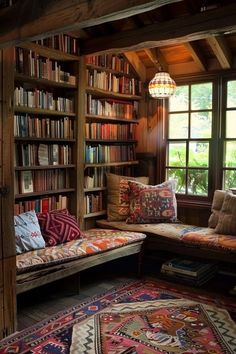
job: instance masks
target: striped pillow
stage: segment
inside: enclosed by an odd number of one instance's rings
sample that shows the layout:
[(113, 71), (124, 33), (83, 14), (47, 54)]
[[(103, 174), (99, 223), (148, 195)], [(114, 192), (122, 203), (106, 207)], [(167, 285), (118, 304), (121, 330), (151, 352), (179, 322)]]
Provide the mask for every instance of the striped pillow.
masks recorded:
[(67, 209), (61, 210), (54, 210), (49, 212), (41, 213), (37, 215), (39, 222), (42, 234), (46, 243), (46, 246), (54, 246), (58, 244), (64, 243), (79, 238), (82, 234), (80, 230), (79, 226), (76, 220), (75, 216), (71, 215)]

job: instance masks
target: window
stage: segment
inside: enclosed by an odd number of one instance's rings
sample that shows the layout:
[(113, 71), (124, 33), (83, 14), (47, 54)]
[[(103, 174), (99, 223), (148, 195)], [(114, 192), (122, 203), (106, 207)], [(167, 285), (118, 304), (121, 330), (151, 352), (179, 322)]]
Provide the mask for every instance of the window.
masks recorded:
[(181, 194), (192, 196), (208, 196), (209, 179), (210, 153), (212, 143), (213, 119), (213, 82), (205, 82), (178, 86), (175, 95), (169, 99), (169, 108), (167, 134), (166, 167), (166, 179), (173, 178), (177, 179), (178, 183), (177, 192)]
[(236, 80), (225, 81), (226, 89), (226, 101), (225, 107), (223, 110), (223, 118), (225, 115), (225, 125), (223, 125), (224, 146), (223, 153), (223, 189), (236, 188)]

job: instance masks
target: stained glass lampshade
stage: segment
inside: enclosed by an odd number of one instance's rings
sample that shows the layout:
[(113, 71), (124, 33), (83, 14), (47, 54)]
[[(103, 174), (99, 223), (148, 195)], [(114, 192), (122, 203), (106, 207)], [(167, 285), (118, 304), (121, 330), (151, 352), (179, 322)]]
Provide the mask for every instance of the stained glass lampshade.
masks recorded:
[(171, 96), (175, 93), (176, 88), (176, 84), (174, 80), (170, 77), (169, 73), (165, 72), (159, 72), (155, 74), (154, 78), (150, 81), (149, 86), (148, 85), (150, 95), (154, 98), (167, 98)]

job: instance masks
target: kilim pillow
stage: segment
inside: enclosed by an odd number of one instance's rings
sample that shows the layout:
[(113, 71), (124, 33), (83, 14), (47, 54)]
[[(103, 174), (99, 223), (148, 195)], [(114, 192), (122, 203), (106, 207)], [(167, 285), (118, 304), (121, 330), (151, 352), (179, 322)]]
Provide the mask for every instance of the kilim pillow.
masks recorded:
[(159, 185), (152, 186), (150, 185), (146, 185), (133, 181), (129, 181), (130, 193), (130, 215), (125, 222), (130, 223), (153, 223), (169, 221), (170, 222), (177, 220), (177, 204), (175, 194), (175, 181), (173, 180), (171, 181), (167, 181)]
[(74, 216), (69, 213), (67, 209), (61, 210), (54, 210), (49, 212), (41, 213), (37, 214), (43, 237), (44, 237), (47, 246), (53, 246), (73, 240), (79, 238), (82, 234)]
[(226, 193), (222, 207), (219, 214), (219, 218), (215, 231), (217, 233), (229, 235), (236, 235), (236, 195), (234, 195), (230, 193)]
[[(148, 183), (149, 179), (148, 177), (130, 177), (118, 175), (110, 173), (106, 173), (107, 181), (107, 217), (108, 221), (119, 221), (126, 220), (129, 214), (129, 201), (128, 196), (129, 188), (127, 180), (135, 180), (144, 183)], [(123, 198), (121, 198), (121, 189), (122, 191)], [(123, 181), (122, 186), (120, 184), (121, 180)]]
[(36, 211), (32, 210), (27, 212), (14, 216), (15, 240), (16, 238), (16, 253), (19, 254), (28, 251), (45, 247), (45, 242), (42, 235), (37, 217), (35, 212)]

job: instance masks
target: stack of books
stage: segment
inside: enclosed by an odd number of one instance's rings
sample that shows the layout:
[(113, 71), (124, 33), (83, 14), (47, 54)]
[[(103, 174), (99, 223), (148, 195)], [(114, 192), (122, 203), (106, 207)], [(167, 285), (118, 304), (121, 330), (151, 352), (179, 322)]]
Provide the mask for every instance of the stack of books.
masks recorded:
[(199, 261), (186, 259), (174, 258), (163, 263), (161, 267), (161, 273), (167, 277), (179, 281), (184, 282), (191, 285), (197, 286), (201, 286), (212, 278), (215, 274), (217, 268), (215, 264), (208, 263), (204, 263)]

